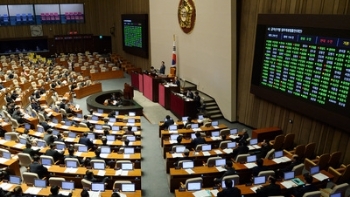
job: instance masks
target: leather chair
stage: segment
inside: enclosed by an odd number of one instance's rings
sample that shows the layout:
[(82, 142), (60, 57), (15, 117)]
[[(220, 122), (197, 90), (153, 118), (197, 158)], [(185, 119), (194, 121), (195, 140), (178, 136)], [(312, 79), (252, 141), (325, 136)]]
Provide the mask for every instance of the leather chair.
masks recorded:
[(330, 158), (328, 162), (328, 167), (338, 168), (340, 164), (340, 160), (341, 158), (342, 152), (338, 151), (331, 153)]
[(235, 162), (246, 162), (248, 156), (250, 156), (250, 154), (241, 154), (237, 155), (237, 156), (235, 160)]
[(329, 153), (325, 153), (321, 155), (316, 158), (317, 159), (311, 160), (307, 158), (306, 157), (304, 161), (305, 169), (309, 171), (312, 166), (314, 166), (318, 165), (320, 170), (326, 170), (328, 166), (329, 158), (330, 160), (330, 155)]
[(57, 185), (55, 186), (59, 186), (61, 187), (63, 181), (65, 181), (65, 178), (59, 177), (50, 177), (49, 180), (49, 184), (51, 187)]
[(272, 145), (273, 149), (278, 150), (282, 150), (283, 144), (285, 137), (284, 135), (280, 135), (276, 136), (274, 140), (270, 140), (269, 143), (271, 147)]
[(126, 182), (126, 184), (131, 183), (133, 182), (126, 180), (116, 180), (113, 184), (113, 190), (118, 189), (118, 188), (121, 189), (121, 184), (125, 184)]
[(29, 154), (27, 153), (18, 153), (17, 155), (19, 159), (19, 165), (22, 166), (29, 167), (29, 166), (33, 161), (33, 160)]
[(207, 159), (207, 163), (206, 161), (205, 165), (210, 167), (215, 166), (215, 161), (218, 159), (223, 159), (220, 157), (210, 157)]
[(301, 164), (294, 166), (292, 170), (293, 171), (294, 171), (295, 176), (302, 175), (303, 170), (304, 168), (304, 164)]
[(275, 172), (272, 170), (267, 170), (263, 171), (260, 171), (258, 175), (259, 176), (265, 176), (265, 180), (268, 180), (268, 177), (271, 176), (275, 176)]
[(294, 133), (287, 133), (289, 134), (285, 134), (287, 135), (285, 136), (282, 149), (287, 150), (292, 150), (293, 148), (294, 143), (295, 135)]
[(222, 149), (226, 149), (227, 147), (227, 143), (230, 143), (232, 141), (228, 140), (224, 140), (226, 141), (221, 141), (219, 145), (219, 148)]
[(195, 178), (190, 178), (186, 180), (185, 184), (186, 190), (188, 188), (188, 184), (194, 182), (200, 182), (202, 186), (203, 181), (202, 177), (197, 177)]
[(311, 192), (307, 192), (302, 196), (305, 197), (320, 197), (321, 196), (321, 192), (319, 191), (315, 191)]
[(315, 152), (316, 144), (315, 142), (311, 142), (309, 143), (305, 146), (305, 150), (303, 155), (302, 157), (298, 156), (303, 159), (304, 158), (313, 159), (314, 157)]
[(228, 176), (224, 176), (222, 180), (225, 181), (227, 179), (231, 179), (233, 181), (234, 185), (239, 185), (240, 183), (240, 179), (239, 175), (226, 175)]
[(268, 159), (273, 158), (273, 155), (275, 151), (275, 149), (272, 149), (266, 154), (265, 159)]
[(22, 175), (22, 179), (24, 183), (34, 185), (34, 181), (35, 179), (39, 179), (39, 177), (37, 173), (27, 172), (23, 172)]
[(81, 179), (81, 182), (83, 189), (87, 189), (90, 190), (91, 188), (91, 184), (92, 182), (85, 179)]
[(334, 177), (332, 181), (336, 184), (340, 184), (345, 182), (349, 180), (350, 178), (350, 164), (346, 165), (343, 164), (339, 167), (341, 168), (334, 169), (336, 168), (330, 167), (328, 168), (328, 172), (332, 174)]
[(321, 196), (324, 197), (329, 197), (331, 194), (336, 193), (341, 193), (343, 197), (345, 194), (345, 192), (349, 185), (348, 183), (342, 183), (344, 184), (336, 185), (332, 188), (328, 188), (320, 189), (321, 193)]

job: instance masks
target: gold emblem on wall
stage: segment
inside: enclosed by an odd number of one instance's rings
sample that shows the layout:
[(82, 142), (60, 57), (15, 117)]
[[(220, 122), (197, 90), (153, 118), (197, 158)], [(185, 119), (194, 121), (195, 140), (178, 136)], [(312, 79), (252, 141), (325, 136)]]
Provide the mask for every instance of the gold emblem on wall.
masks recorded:
[(184, 33), (188, 33), (191, 32), (194, 27), (195, 24), (196, 14), (195, 6), (193, 0), (180, 0), (178, 8), (178, 18), (179, 24)]

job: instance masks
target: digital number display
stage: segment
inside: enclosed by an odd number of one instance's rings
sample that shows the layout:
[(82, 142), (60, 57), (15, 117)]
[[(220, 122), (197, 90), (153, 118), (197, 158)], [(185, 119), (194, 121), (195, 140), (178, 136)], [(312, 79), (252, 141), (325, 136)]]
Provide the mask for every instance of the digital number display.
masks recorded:
[(142, 48), (142, 24), (138, 22), (134, 22), (130, 20), (124, 20), (124, 45), (130, 47), (135, 47)]

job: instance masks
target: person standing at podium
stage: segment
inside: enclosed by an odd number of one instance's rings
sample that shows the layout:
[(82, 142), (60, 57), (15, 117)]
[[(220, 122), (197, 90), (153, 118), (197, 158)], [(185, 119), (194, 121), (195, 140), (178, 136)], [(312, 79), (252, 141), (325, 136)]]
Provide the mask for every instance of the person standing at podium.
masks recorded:
[(162, 63), (159, 71), (160, 74), (165, 74), (165, 68), (166, 70), (165, 63), (164, 61), (160, 62)]

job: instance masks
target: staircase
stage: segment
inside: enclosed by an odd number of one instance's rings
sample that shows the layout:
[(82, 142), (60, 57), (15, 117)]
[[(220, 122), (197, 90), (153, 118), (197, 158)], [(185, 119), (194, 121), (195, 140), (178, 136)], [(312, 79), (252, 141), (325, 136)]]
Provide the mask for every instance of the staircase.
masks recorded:
[(203, 102), (205, 106), (202, 112), (203, 114), (207, 116), (211, 119), (214, 119), (223, 118), (223, 116), (220, 109), (215, 100), (215, 99), (202, 92), (199, 91), (199, 94), (202, 99), (202, 103)]

